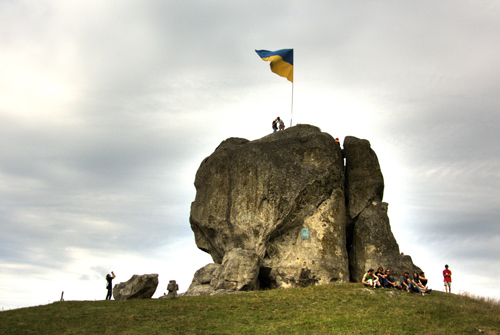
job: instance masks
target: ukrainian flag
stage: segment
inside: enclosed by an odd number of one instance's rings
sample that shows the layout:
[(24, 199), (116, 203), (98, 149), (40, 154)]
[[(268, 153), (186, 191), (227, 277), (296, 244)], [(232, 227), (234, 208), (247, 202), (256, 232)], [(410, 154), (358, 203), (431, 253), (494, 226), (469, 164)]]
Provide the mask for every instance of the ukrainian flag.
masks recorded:
[(265, 61), (271, 61), (270, 67), (271, 71), (281, 76), (286, 78), (293, 83), (293, 49), (282, 49), (277, 51), (255, 50), (258, 55)]

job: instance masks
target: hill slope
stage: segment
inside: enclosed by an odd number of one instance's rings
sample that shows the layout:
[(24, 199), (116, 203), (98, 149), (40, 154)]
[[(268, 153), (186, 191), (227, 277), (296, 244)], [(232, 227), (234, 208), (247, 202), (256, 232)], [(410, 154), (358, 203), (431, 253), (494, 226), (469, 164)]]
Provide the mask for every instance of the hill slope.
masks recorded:
[(336, 284), (304, 288), (258, 291), (231, 295), (186, 297), (175, 300), (143, 300), (123, 302), (109, 301), (74, 301), (58, 302), (48, 305), (0, 312), (0, 334), (329, 334), (376, 334), (469, 334), (473, 333), (500, 334), (500, 305), (457, 295), (434, 292), (427, 296), (383, 289), (373, 290), (363, 288), (361, 284)]

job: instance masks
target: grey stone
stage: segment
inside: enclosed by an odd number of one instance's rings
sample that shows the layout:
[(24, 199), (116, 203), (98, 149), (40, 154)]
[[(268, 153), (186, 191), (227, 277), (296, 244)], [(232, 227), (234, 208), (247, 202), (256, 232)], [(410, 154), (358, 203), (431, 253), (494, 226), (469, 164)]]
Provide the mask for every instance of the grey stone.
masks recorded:
[(220, 264), (218, 264), (210, 263), (203, 267), (197, 271), (196, 272), (193, 278), (193, 282), (194, 281), (198, 284), (210, 284), (210, 283), (214, 277), (214, 273), (220, 266)]
[(226, 253), (221, 266), (215, 271), (216, 275), (211, 284), (216, 290), (221, 289), (239, 291), (245, 291), (258, 289), (258, 278), (260, 266), (260, 260), (257, 254), (253, 251), (236, 248)]
[(113, 289), (113, 296), (115, 300), (120, 301), (139, 299), (150, 299), (156, 291), (158, 284), (158, 274), (147, 274), (143, 275), (133, 275), (127, 282), (123, 282), (115, 285)]
[(179, 289), (179, 287), (175, 280), (170, 280), (168, 286), (167, 284), (167, 288), (168, 294), (164, 297), (167, 299), (174, 299), (178, 298), (178, 296), (177, 292)]
[[(203, 160), (195, 177), (196, 197), (191, 206), (190, 222), (198, 248), (210, 254), (214, 262), (197, 271), (185, 295), (221, 294), (246, 290), (306, 286), (336, 282), (359, 281), (368, 267), (390, 267), (395, 278), (402, 269), (416, 269), (409, 256), (402, 256), (391, 230), (387, 213), (387, 204), (383, 203), (384, 183), (378, 160), (368, 141), (349, 136), (344, 140), (344, 149), (329, 135), (310, 125), (298, 125), (253, 141), (233, 137), (222, 142), (211, 155)], [(300, 234), (303, 229), (309, 230), (307, 239)]]
[[(245, 139), (231, 138), (221, 143), (214, 153), (202, 162), (195, 178), (196, 197), (191, 207), (190, 221), (197, 246), (211, 255), (215, 263), (221, 264), (227, 252), (238, 248), (255, 252), (263, 269), (259, 274), (268, 287), (289, 287), (349, 280), (347, 251), (345, 245), (345, 228), (344, 171), (342, 151), (331, 135), (322, 132), (315, 126), (299, 125), (251, 142)], [(309, 228), (310, 238), (302, 241), (300, 234), (301, 228)]]
[(350, 269), (351, 279), (356, 282), (361, 282), (363, 276), (370, 268), (377, 269), (380, 265), (385, 269), (389, 268), (391, 271), (391, 276), (398, 280), (400, 276), (405, 270), (412, 271), (422, 271), (418, 267), (413, 264), (410, 256), (405, 256), (401, 255), (398, 245), (391, 230), (388, 214), (388, 203), (374, 201), (366, 208), (361, 212), (355, 223), (354, 230), (352, 247), (349, 254), (350, 260)]
[(347, 207), (350, 218), (354, 218), (373, 201), (383, 201), (384, 182), (377, 156), (372, 149), (369, 141), (356, 138), (357, 137), (347, 136), (344, 141), (344, 152), (346, 159), (346, 191)]
[(226, 253), (224, 258), (222, 264), (209, 264), (197, 271), (190, 286), (184, 295), (186, 296), (203, 295), (209, 295), (220, 294), (231, 291), (240, 291), (255, 290), (259, 288), (259, 284), (258, 280), (260, 260), (256, 253), (252, 251), (236, 248)]
[(215, 271), (222, 265), (220, 264), (210, 263), (196, 271), (192, 281), (187, 291), (182, 296), (189, 296), (210, 295), (216, 291), (210, 284), (215, 277)]

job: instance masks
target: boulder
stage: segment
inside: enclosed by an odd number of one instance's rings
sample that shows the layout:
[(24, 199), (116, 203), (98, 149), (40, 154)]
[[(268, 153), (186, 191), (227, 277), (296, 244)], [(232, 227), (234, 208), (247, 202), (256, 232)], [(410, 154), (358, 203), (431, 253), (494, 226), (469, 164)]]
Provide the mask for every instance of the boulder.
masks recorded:
[(150, 299), (156, 291), (158, 284), (158, 274), (147, 274), (143, 275), (133, 275), (127, 282), (123, 282), (115, 285), (113, 289), (113, 296), (115, 300), (120, 301), (139, 299)]
[[(211, 255), (215, 263), (222, 264), (227, 253), (236, 249), (251, 251), (258, 257), (260, 283), (272, 287), (301, 286), (307, 284), (349, 280), (345, 230), (346, 219), (344, 193), (344, 168), (342, 150), (333, 137), (310, 125), (299, 125), (254, 141), (237, 138), (231, 138), (221, 143), (214, 153), (202, 162), (195, 177), (196, 197), (191, 207), (190, 221), (197, 246)], [(309, 230), (309, 239), (303, 239), (300, 234), (304, 228)]]
[(258, 277), (260, 268), (259, 266), (260, 258), (252, 251), (236, 248), (226, 253), (224, 258), (222, 264), (209, 264), (197, 271), (190, 286), (184, 295), (186, 296), (201, 295), (210, 295), (228, 291), (245, 291), (259, 289)]
[(346, 201), (348, 213), (350, 218), (355, 218), (373, 201), (383, 201), (384, 181), (376, 153), (371, 149), (370, 141), (361, 139), (351, 136), (347, 136), (344, 141), (344, 152), (346, 159)]
[(218, 264), (210, 263), (196, 271), (191, 284), (188, 289), (182, 296), (190, 296), (209, 295), (214, 294), (215, 290), (210, 284), (215, 277), (215, 271), (222, 265)]
[(361, 282), (363, 276), (370, 268), (377, 269), (380, 265), (385, 269), (389, 268), (393, 277), (398, 280), (402, 273), (406, 270), (420, 273), (421, 269), (413, 264), (410, 256), (405, 256), (401, 255), (398, 244), (392, 233), (388, 215), (388, 203), (374, 201), (360, 213), (358, 218), (355, 222), (352, 247), (349, 254), (350, 260), (350, 272), (352, 281)]
[(214, 262), (197, 271), (189, 288), (185, 295), (219, 294), (246, 290), (306, 286), (336, 282), (359, 281), (368, 267), (388, 267), (398, 276), (400, 269), (416, 269), (410, 258), (402, 256), (391, 230), (387, 213), (387, 204), (383, 202), (384, 181), (377, 157), (368, 141), (349, 136), (344, 139), (344, 151), (332, 136), (311, 125), (298, 125), (253, 141), (240, 138), (230, 138), (222, 142), (211, 155), (203, 160), (195, 176), (196, 197), (191, 206), (190, 222), (198, 248), (210, 254)]
[(178, 297), (177, 291), (179, 290), (179, 287), (175, 280), (170, 280), (168, 286), (167, 284), (167, 288), (168, 294), (159, 297), (159, 299), (177, 299)]
[(222, 262), (222, 265), (216, 270), (214, 279), (212, 279), (211, 284), (216, 290), (221, 289), (239, 291), (245, 291), (258, 289), (258, 278), (260, 266), (260, 259), (254, 251), (237, 248), (226, 253)]

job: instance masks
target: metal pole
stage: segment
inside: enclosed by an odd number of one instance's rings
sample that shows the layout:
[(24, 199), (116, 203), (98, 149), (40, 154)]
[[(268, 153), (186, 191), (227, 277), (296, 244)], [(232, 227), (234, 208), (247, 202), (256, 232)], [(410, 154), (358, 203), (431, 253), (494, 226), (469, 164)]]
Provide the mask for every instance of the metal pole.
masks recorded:
[(294, 88), (293, 90), (294, 84), (292, 81), (292, 92), (291, 107), (291, 116), (290, 127), (292, 127), (293, 109), (293, 94)]

